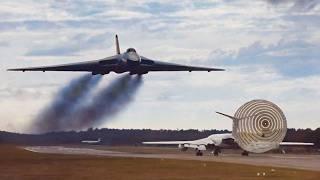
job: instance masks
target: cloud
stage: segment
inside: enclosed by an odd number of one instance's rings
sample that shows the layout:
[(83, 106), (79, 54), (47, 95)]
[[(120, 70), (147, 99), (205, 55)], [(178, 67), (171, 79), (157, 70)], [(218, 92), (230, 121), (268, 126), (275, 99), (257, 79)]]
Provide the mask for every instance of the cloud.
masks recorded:
[(255, 42), (249, 46), (240, 48), (237, 52), (229, 52), (216, 50), (212, 52), (209, 59), (213, 60), (216, 64), (232, 66), (251, 65), (259, 65), (267, 67), (271, 67), (275, 68), (278, 72), (289, 77), (301, 77), (311, 75), (315, 75), (320, 74), (320, 54), (318, 50), (320, 47), (320, 43), (313, 43), (307, 42), (303, 40), (299, 40), (291, 41), (281, 40), (277, 43), (272, 45), (265, 46), (260, 42)]
[(319, 3), (319, 1), (317, 0), (296, 0), (294, 4), (291, 9), (292, 11), (296, 11), (305, 12), (309, 11), (315, 8)]
[(67, 14), (72, 14), (70, 15), (84, 17), (95, 15), (103, 12), (109, 9), (109, 8), (106, 3), (105, 3), (102, 1), (93, 1), (75, 0), (77, 1), (71, 0), (54, 0), (49, 3), (49, 7), (56, 10), (63, 11)]
[(8, 47), (10, 44), (9, 43), (4, 41), (0, 41), (0, 47)]
[(173, 3), (172, 4), (157, 2), (153, 1), (155, 2), (147, 2), (145, 5), (144, 11), (145, 10), (151, 13), (155, 13), (159, 14), (160, 13), (164, 13), (164, 14), (166, 13), (178, 11), (178, 10), (182, 8), (177, 4)]
[(307, 12), (316, 8), (317, 5), (319, 5), (319, 1), (317, 0), (265, 0), (269, 3), (276, 6), (281, 5), (289, 5), (289, 12)]
[(0, 91), (0, 99), (2, 100), (6, 98), (18, 98), (21, 100), (37, 98), (41, 98), (49, 95), (43, 91), (40, 91), (34, 88), (29, 87), (21, 88), (15, 88), (7, 87), (5, 88), (1, 88)]
[[(63, 56), (74, 55), (79, 52), (83, 50), (87, 50), (99, 47), (100, 45), (107, 46), (111, 46), (111, 42), (110, 40), (111, 34), (109, 33), (105, 33), (103, 34), (94, 35), (82, 34), (78, 34), (71, 37), (67, 37), (66, 39), (63, 39), (55, 43), (53, 46), (47, 47), (46, 42), (37, 46), (34, 47), (25, 54), (28, 56)], [(45, 47), (47, 48), (42, 48)]]

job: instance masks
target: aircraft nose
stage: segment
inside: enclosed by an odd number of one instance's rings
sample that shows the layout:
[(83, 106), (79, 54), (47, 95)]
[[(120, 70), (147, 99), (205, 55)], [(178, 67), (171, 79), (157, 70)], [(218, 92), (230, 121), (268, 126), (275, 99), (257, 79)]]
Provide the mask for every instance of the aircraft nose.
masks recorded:
[(140, 62), (141, 59), (139, 55), (135, 53), (128, 53), (127, 55), (127, 59), (134, 62)]

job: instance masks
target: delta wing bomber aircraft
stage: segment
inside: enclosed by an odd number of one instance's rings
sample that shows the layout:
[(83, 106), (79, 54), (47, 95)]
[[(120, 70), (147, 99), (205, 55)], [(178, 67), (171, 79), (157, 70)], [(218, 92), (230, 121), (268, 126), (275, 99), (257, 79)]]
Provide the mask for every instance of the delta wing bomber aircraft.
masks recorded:
[(153, 71), (190, 71), (188, 72), (197, 71), (224, 71), (224, 69), (192, 66), (189, 66), (171, 63), (153, 60), (139, 55), (134, 48), (128, 48), (125, 53), (121, 53), (119, 45), (118, 36), (115, 36), (116, 42), (116, 55), (98, 60), (68, 64), (56, 65), (52, 66), (32, 67), (12, 69), (8, 69), (8, 71), (23, 71), (21, 72), (30, 71), (44, 71), (42, 72), (51, 71), (78, 71), (91, 72), (93, 76), (98, 74), (105, 75), (111, 72), (120, 73), (130, 72), (130, 75), (138, 74), (139, 75), (146, 74)]
[(256, 153), (263, 153), (273, 149), (277, 149), (281, 146), (313, 146), (315, 143), (293, 142), (282, 142), (286, 134), (287, 128), (287, 121), (281, 109), (271, 102), (264, 100), (253, 100), (246, 103), (239, 108), (233, 116), (218, 112), (217, 113), (233, 120), (233, 129), (232, 133), (218, 134), (214, 134), (202, 139), (190, 141), (173, 141), (151, 142), (143, 142), (143, 144), (168, 145), (178, 145), (178, 148), (185, 152), (189, 148), (195, 149), (197, 157), (203, 155), (202, 151), (209, 150), (216, 156), (221, 152), (221, 148), (227, 147), (235, 143), (243, 149), (242, 155), (247, 156), (249, 152)]

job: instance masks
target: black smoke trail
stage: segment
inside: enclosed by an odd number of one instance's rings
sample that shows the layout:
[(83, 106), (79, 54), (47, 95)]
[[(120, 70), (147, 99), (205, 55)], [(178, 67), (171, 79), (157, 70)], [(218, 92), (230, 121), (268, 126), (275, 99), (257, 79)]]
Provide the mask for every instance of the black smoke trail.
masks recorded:
[(109, 120), (121, 111), (125, 109), (128, 104), (133, 101), (133, 99), (138, 89), (142, 83), (142, 76), (137, 76), (133, 77), (129, 75), (125, 75), (111, 82), (108, 86), (104, 88), (94, 96), (90, 104), (85, 104), (72, 113), (71, 121), (72, 125), (71, 124), (72, 129), (77, 129), (77, 130), (91, 127), (95, 125), (98, 125), (105, 121)]
[(32, 124), (30, 128), (32, 132), (42, 133), (43, 132), (56, 131), (66, 129), (67, 122), (65, 122), (65, 117), (69, 115), (69, 114), (79, 103), (83, 99), (90, 94), (91, 90), (97, 85), (101, 78), (101, 76), (94, 76), (87, 74), (71, 81), (56, 94), (53, 101), (38, 115)]

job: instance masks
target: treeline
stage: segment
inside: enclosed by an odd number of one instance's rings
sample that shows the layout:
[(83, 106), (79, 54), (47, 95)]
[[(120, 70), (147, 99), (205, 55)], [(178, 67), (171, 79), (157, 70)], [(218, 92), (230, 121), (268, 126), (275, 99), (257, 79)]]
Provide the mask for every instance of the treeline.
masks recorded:
[[(109, 129), (105, 128), (101, 129), (93, 129), (91, 128), (86, 131), (78, 131), (58, 132), (54, 132), (42, 134), (22, 134), (0, 131), (0, 143), (8, 143), (24, 145), (48, 145), (71, 144), (79, 144), (83, 140), (96, 140), (101, 137), (102, 141), (101, 144), (110, 145), (141, 145), (141, 142), (146, 141), (157, 141), (180, 140), (193, 140), (206, 137), (212, 134), (223, 133), (231, 133), (227, 130), (197, 130), (193, 129), (185, 130), (162, 130), (140, 129)], [(288, 129), (285, 141), (296, 142), (310, 142), (315, 143), (318, 148), (320, 147), (320, 128), (315, 130), (307, 129)]]
[(284, 140), (284, 141), (293, 142), (306, 142), (315, 143), (315, 146), (318, 148), (320, 148), (320, 128), (318, 128), (314, 130), (312, 130), (308, 128), (309, 129), (288, 129), (286, 136)]

